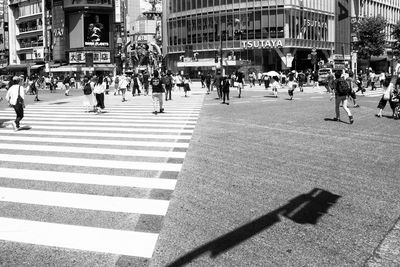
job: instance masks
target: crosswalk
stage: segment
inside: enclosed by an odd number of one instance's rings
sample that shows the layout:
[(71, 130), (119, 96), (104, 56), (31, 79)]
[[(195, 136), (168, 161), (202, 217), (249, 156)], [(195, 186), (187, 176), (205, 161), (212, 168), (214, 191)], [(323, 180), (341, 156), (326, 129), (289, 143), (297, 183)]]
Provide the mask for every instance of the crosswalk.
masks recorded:
[(383, 89), (381, 88), (377, 88), (377, 89), (373, 91), (369, 90), (369, 89), (362, 94), (361, 92), (355, 93), (360, 96), (371, 97), (381, 97), (383, 94)]
[[(161, 229), (162, 221), (167, 212), (171, 195), (175, 187), (203, 102), (203, 95), (191, 96), (166, 103), (166, 113), (154, 115), (150, 98), (142, 97), (126, 103), (117, 102), (109, 95), (105, 101), (114, 102), (106, 107), (106, 112), (98, 115), (84, 112), (80, 98), (74, 98), (64, 102), (40, 103), (26, 107), (22, 123), (26, 129), (15, 132), (9, 127), (0, 127), (0, 205), (7, 205), (12, 211), (0, 210), (0, 242), (13, 242), (58, 249), (114, 254), (143, 258), (151, 258)], [(0, 110), (0, 119), (11, 120), (16, 118), (12, 109)], [(24, 214), (24, 209), (32, 209), (38, 212)], [(121, 219), (115, 224), (110, 224), (114, 217)], [(141, 217), (147, 219), (146, 223), (141, 223)], [(13, 209), (21, 211), (12, 213)]]

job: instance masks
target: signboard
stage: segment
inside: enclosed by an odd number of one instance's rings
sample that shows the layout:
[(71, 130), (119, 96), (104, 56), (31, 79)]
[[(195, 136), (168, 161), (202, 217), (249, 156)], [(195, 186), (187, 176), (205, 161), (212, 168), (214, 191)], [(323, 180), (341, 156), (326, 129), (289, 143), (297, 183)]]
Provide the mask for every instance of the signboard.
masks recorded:
[(279, 48), (283, 47), (283, 41), (280, 39), (272, 39), (268, 40), (261, 40), (243, 41), (241, 43), (241, 47), (245, 49), (250, 49), (261, 48), (259, 49), (268, 48)]
[(69, 52), (69, 63), (72, 64), (82, 64), (86, 63), (86, 54), (92, 54), (93, 58), (93, 63), (110, 63), (111, 61), (111, 53), (106, 51), (102, 52), (103, 51), (80, 51), (76, 52)]
[(115, 21), (116, 23), (120, 23), (122, 22), (121, 17), (121, 0), (115, 0)]
[(110, 26), (109, 19), (109, 14), (86, 13), (84, 16), (84, 47), (110, 47), (109, 38), (109, 24)]
[(112, 8), (112, 0), (64, 0), (64, 8), (72, 8), (81, 7), (88, 8), (92, 7), (99, 8), (97, 7), (106, 8)]

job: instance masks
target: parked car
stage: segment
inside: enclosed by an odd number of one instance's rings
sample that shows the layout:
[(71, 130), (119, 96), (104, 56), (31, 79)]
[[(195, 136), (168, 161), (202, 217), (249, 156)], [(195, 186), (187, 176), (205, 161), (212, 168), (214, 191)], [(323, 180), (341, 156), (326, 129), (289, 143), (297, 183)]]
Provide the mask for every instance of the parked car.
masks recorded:
[(0, 78), (0, 89), (7, 88), (9, 83), (12, 78), (12, 76), (10, 75), (1, 75)]
[(327, 81), (329, 74), (332, 74), (333, 72), (332, 68), (322, 68), (318, 70), (318, 80), (319, 84), (325, 84)]

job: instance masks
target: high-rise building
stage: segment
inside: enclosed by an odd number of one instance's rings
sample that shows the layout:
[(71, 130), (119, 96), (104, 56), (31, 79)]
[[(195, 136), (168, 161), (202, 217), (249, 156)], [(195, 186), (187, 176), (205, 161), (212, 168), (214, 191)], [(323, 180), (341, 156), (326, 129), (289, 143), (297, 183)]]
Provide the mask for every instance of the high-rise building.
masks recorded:
[(44, 67), (45, 56), (46, 32), (45, 22), (46, 20), (45, 1), (29, 1), (9, 0), (8, 3), (8, 22), (9, 34), (9, 64), (6, 70), (13, 72), (21, 72), (29, 75), (34, 72)]

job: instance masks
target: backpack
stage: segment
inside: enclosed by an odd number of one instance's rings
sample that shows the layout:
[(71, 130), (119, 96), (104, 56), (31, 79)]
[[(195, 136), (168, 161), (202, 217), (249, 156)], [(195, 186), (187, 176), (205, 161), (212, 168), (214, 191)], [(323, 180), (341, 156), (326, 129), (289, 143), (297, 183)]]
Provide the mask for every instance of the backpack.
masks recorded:
[(92, 89), (90, 83), (86, 83), (84, 86), (83, 91), (84, 95), (90, 95), (92, 93)]
[(336, 82), (336, 90), (338, 95), (341, 96), (346, 96), (350, 94), (351, 92), (350, 86), (349, 85), (347, 81), (342, 78), (339, 78)]

